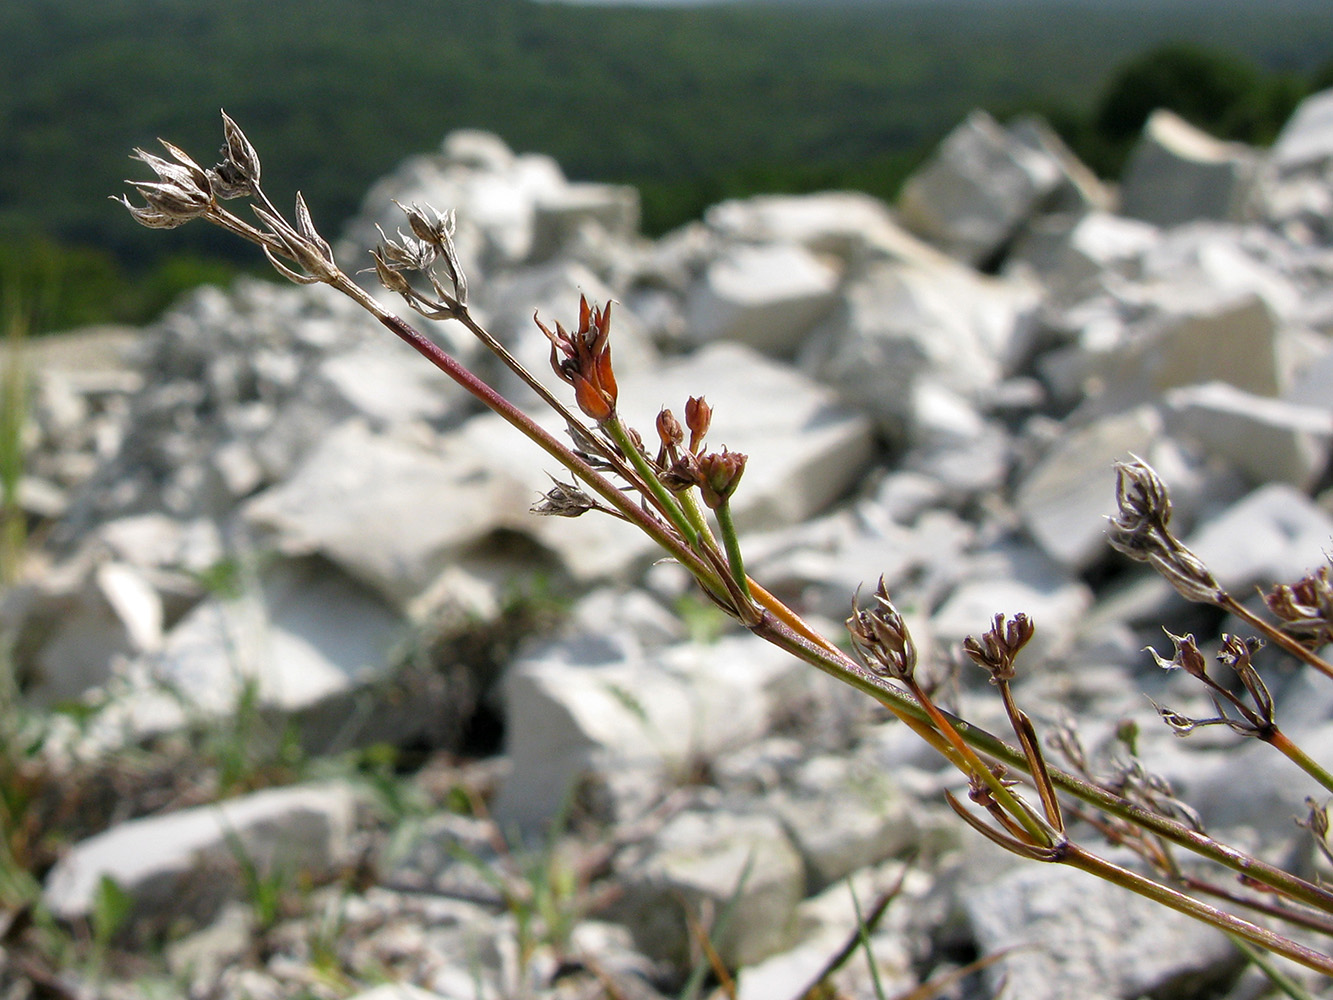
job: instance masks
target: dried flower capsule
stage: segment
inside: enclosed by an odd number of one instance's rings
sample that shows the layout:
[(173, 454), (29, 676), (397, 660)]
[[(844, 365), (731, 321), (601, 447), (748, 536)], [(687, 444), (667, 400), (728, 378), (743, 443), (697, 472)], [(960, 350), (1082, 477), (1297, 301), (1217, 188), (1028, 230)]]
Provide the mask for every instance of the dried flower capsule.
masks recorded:
[(990, 673), (992, 683), (997, 684), (1011, 680), (1015, 674), (1014, 660), (1017, 654), (1030, 640), (1035, 632), (1035, 626), (1026, 614), (1018, 613), (1011, 620), (998, 613), (994, 616), (992, 628), (979, 639), (969, 635), (963, 642), (963, 650), (973, 661)]
[(269, 228), (269, 232), (281, 245), (282, 251), (300, 266), (306, 273), (295, 271), (279, 261), (273, 249), (266, 245), (262, 248), (271, 265), (283, 276), (298, 284), (309, 284), (335, 281), (341, 274), (336, 264), (331, 246), (317, 231), (302, 195), (298, 191), (295, 207), (296, 227), (292, 226), (276, 215), (256, 206), (254, 212), (261, 222)]
[(583, 413), (600, 424), (611, 418), (615, 413), (617, 390), (608, 342), (609, 336), (610, 302), (600, 309), (590, 305), (585, 297), (581, 296), (579, 326), (572, 335), (557, 322), (554, 333), (534, 315), (534, 320), (551, 343), (551, 365), (556, 374), (574, 387), (576, 400)]
[(1290, 585), (1278, 584), (1264, 598), (1270, 611), (1292, 631), (1308, 634), (1313, 645), (1320, 645), (1333, 641), (1333, 584), (1329, 580), (1330, 566), (1325, 566)]
[(222, 159), (209, 173), (216, 196), (223, 199), (229, 199), (253, 195), (259, 188), (261, 169), (258, 154), (239, 127), (224, 111), (222, 115), (224, 126), (224, 144), (220, 152)]
[(599, 509), (597, 502), (578, 486), (574, 484), (562, 482), (553, 478), (553, 487), (543, 496), (542, 500), (530, 508), (532, 513), (546, 516), (577, 517), (590, 510)]
[(1115, 549), (1132, 559), (1150, 564), (1179, 593), (1188, 600), (1215, 605), (1226, 593), (1201, 560), (1170, 532), (1171, 503), (1165, 486), (1152, 468), (1136, 457), (1130, 463), (1117, 463), (1117, 514), (1109, 519), (1108, 540)]
[(869, 669), (878, 674), (905, 680), (913, 676), (918, 656), (916, 646), (902, 617), (890, 599), (884, 579), (881, 577), (874, 596), (874, 606), (864, 610), (854, 602), (852, 616), (847, 619), (846, 625), (855, 650)]
[(1163, 630), (1175, 647), (1174, 656), (1168, 661), (1150, 647), (1146, 648), (1158, 666), (1166, 670), (1181, 669), (1193, 677), (1203, 680), (1207, 679), (1206, 659), (1199, 649), (1192, 633), (1180, 636), (1174, 634), (1164, 628)]
[(174, 228), (192, 219), (206, 215), (215, 205), (212, 184), (207, 172), (183, 151), (165, 140), (159, 140), (177, 163), (136, 148), (133, 158), (149, 166), (157, 176), (157, 181), (127, 181), (144, 199), (147, 207), (135, 207), (123, 196), (115, 199), (125, 206), (138, 223), (151, 228)]

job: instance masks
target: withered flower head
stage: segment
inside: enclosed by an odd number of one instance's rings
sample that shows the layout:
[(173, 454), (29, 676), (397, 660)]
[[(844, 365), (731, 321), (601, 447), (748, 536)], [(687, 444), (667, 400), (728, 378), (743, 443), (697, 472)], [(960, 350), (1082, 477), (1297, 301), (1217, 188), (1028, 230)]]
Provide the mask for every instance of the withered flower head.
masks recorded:
[(1123, 551), (1122, 545), (1131, 546), (1145, 536), (1166, 532), (1172, 513), (1172, 507), (1167, 488), (1153, 468), (1136, 456), (1131, 455), (1131, 462), (1115, 462), (1117, 477), (1116, 497), (1118, 512), (1111, 520), (1112, 544)]
[(222, 115), (224, 127), (224, 144), (220, 152), (222, 160), (208, 172), (216, 197), (224, 199), (230, 199), (254, 195), (259, 187), (261, 172), (260, 160), (256, 151), (239, 127), (224, 111)]
[(1171, 504), (1166, 487), (1153, 469), (1135, 456), (1132, 461), (1117, 463), (1117, 514), (1109, 519), (1108, 539), (1113, 548), (1132, 559), (1148, 563), (1182, 596), (1191, 601), (1216, 604), (1224, 590), (1201, 560), (1172, 534), (1168, 527), (1171, 515)]
[(583, 413), (601, 425), (615, 414), (617, 391), (608, 341), (609, 337), (610, 302), (600, 309), (590, 305), (585, 297), (581, 295), (579, 327), (572, 335), (557, 322), (554, 333), (534, 315), (534, 320), (551, 343), (551, 365), (556, 374), (574, 387), (576, 400)]
[(304, 269), (304, 273), (292, 269), (281, 262), (273, 250), (266, 244), (262, 248), (271, 265), (282, 275), (297, 284), (311, 284), (336, 280), (339, 273), (331, 246), (317, 230), (302, 194), (297, 192), (295, 206), (295, 227), (265, 209), (256, 206), (254, 210), (256, 215), (282, 247), (282, 252)]
[(575, 484), (567, 483), (552, 478), (553, 487), (543, 496), (542, 500), (531, 507), (532, 513), (547, 516), (576, 517), (599, 507), (596, 501)]
[(710, 452), (698, 456), (699, 489), (702, 500), (709, 509), (716, 510), (727, 502), (738, 486), (746, 465), (747, 455), (737, 452), (730, 452), (724, 447), (721, 452)]
[(1015, 674), (1014, 660), (1017, 654), (1030, 640), (1035, 632), (1035, 626), (1025, 613), (1019, 613), (1007, 621), (1005, 615), (997, 613), (994, 617), (992, 628), (980, 638), (969, 636), (963, 642), (963, 650), (973, 661), (990, 673), (992, 684), (998, 684), (1011, 680)]
[(659, 412), (656, 421), (656, 425), (660, 442), (666, 448), (678, 448), (684, 441), (684, 431), (671, 409), (665, 408)]
[(919, 654), (903, 619), (889, 597), (884, 579), (881, 577), (874, 596), (874, 606), (864, 610), (854, 602), (852, 616), (847, 619), (846, 624), (855, 650), (869, 669), (878, 674), (904, 680), (913, 676)]
[(1192, 676), (1204, 680), (1207, 674), (1205, 658), (1198, 648), (1193, 633), (1180, 636), (1174, 634), (1164, 628), (1163, 630), (1175, 647), (1175, 652), (1172, 658), (1168, 660), (1159, 655), (1153, 647), (1146, 647), (1157, 665), (1166, 670), (1180, 669)]
[(174, 228), (190, 220), (207, 214), (215, 205), (212, 183), (207, 172), (182, 150), (165, 140), (158, 140), (177, 163), (136, 148), (133, 158), (147, 165), (158, 176), (156, 181), (126, 181), (145, 199), (145, 207), (134, 206), (124, 195), (113, 199), (124, 205), (136, 221), (149, 228)]
[(1290, 585), (1278, 584), (1265, 597), (1265, 602), (1272, 613), (1293, 631), (1309, 634), (1312, 642), (1318, 646), (1333, 641), (1333, 584), (1329, 580), (1330, 566), (1325, 566)]

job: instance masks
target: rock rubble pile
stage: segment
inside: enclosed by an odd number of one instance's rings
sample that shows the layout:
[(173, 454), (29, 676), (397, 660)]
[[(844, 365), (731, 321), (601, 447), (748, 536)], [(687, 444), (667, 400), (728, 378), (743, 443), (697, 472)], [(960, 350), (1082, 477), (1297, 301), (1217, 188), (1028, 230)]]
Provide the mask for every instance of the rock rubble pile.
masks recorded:
[[(466, 757), (487, 723), (504, 731), (495, 759), (448, 772), (483, 777), (486, 810), (375, 814), (360, 784), (327, 779), (120, 822), (72, 846), (44, 878), (45, 904), (64, 920), (90, 919), (106, 877), (134, 903), (124, 935), (140, 942), (179, 927), (166, 955), (192, 997), (320, 995), (319, 962), (412, 985), (357, 993), (361, 999), (515, 996), (663, 996), (685, 977), (699, 945), (684, 914), (714, 919), (714, 945), (747, 1000), (794, 1000), (856, 929), (856, 907), (901, 878), (901, 894), (868, 942), (889, 995), (969, 955), (1009, 954), (981, 975), (1022, 998), (1187, 997), (1237, 976), (1239, 957), (1222, 935), (1073, 873), (1020, 864), (962, 828), (940, 799), (953, 778), (931, 752), (853, 693), (750, 637), (730, 635), (632, 529), (608, 518), (534, 518), (528, 509), (546, 485), (542, 455), (332, 291), (241, 281), (230, 292), (200, 288), (139, 336), (123, 363), (40, 365), (23, 500), (42, 530), (41, 566), (3, 596), (25, 699), (39, 708), (80, 700), (89, 707), (50, 750), (72, 767), (252, 709), (313, 757), (381, 744)], [(1091, 747), (1134, 719), (1143, 759), (1215, 828), (1277, 853), (1306, 848), (1292, 819), (1314, 787), (1264, 746), (1171, 738), (1146, 697), (1208, 712), (1203, 694), (1157, 669), (1143, 648), (1174, 632), (1231, 630), (1107, 548), (1103, 520), (1114, 508), (1113, 462), (1140, 454), (1171, 484), (1178, 531), (1234, 594), (1302, 577), (1333, 545), (1333, 91), (1308, 98), (1270, 151), (1219, 143), (1164, 111), (1149, 120), (1120, 192), (1096, 180), (1042, 123), (969, 115), (907, 184), (895, 209), (851, 191), (727, 201), (655, 242), (639, 237), (633, 189), (568, 181), (549, 157), (514, 153), (493, 135), (461, 132), (377, 182), (338, 248), (347, 269), (399, 221), (390, 199), (455, 209), (476, 314), (531, 370), (551, 376), (532, 312), (568, 323), (580, 296), (617, 302), (613, 340), (623, 409), (644, 430), (659, 409), (705, 393), (716, 411), (711, 439), (750, 456), (735, 506), (753, 576), (838, 636), (855, 590), (884, 578), (941, 680), (962, 638), (985, 631), (996, 612), (1027, 612), (1038, 631), (1021, 664), (1020, 700), (1041, 726), (1073, 715)], [(1333, 760), (1333, 690), (1274, 657), (1270, 675), (1289, 730), (1312, 755)], [(306, 913), (256, 927), (245, 871), (284, 872), (312, 887)], [(977, 670), (952, 679), (961, 715), (1003, 730), (1001, 709)], [(511, 378), (451, 325), (422, 322), (428, 333), (521, 400)], [(513, 840), (569, 820), (578, 818), (528, 872)], [(560, 628), (516, 635), (525, 607), (560, 603)], [(863, 958), (837, 974), (843, 996), (874, 995)], [(567, 906), (567, 925), (545, 911), (542, 941), (525, 936), (542, 901)], [(402, 781), (428, 800), (444, 779), (428, 769)], [(572, 913), (575, 883), (598, 905)]]

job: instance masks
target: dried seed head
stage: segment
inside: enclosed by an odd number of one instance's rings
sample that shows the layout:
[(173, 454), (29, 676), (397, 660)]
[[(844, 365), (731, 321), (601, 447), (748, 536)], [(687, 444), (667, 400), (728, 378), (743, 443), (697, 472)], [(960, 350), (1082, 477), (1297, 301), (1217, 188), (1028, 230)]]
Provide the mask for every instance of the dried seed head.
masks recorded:
[(1254, 725), (1262, 729), (1271, 728), (1275, 721), (1276, 706), (1269, 690), (1252, 662), (1252, 655), (1264, 647), (1262, 640), (1253, 637), (1246, 639), (1224, 633), (1222, 637), (1222, 647), (1217, 656), (1218, 661), (1233, 670), (1253, 702), (1254, 711), (1242, 711), (1246, 718)]
[(552, 478), (553, 487), (543, 496), (542, 500), (531, 507), (531, 512), (539, 515), (567, 517), (576, 517), (599, 507), (596, 501), (575, 484), (561, 482)]
[(1322, 645), (1333, 641), (1333, 584), (1329, 580), (1330, 566), (1325, 566), (1290, 585), (1277, 585), (1264, 598), (1271, 612), (1291, 630), (1308, 635), (1313, 645)]
[(223, 110), (224, 144), (220, 152), (222, 159), (209, 173), (216, 196), (223, 199), (229, 199), (253, 195), (258, 191), (261, 172), (261, 166), (257, 152), (234, 121)]
[(1117, 474), (1117, 514), (1111, 521), (1113, 531), (1111, 544), (1132, 546), (1141, 536), (1166, 532), (1172, 513), (1172, 506), (1166, 486), (1152, 467), (1136, 456), (1131, 455), (1131, 461), (1114, 463)]
[(698, 456), (699, 487), (702, 500), (709, 509), (716, 510), (728, 501), (738, 486), (746, 465), (747, 455), (737, 452), (730, 452), (724, 447), (721, 452), (710, 452)]
[(963, 642), (963, 650), (973, 661), (990, 673), (991, 684), (1000, 684), (1011, 680), (1015, 674), (1014, 660), (1017, 654), (1030, 640), (1035, 632), (1035, 626), (1025, 613), (1019, 613), (1009, 620), (1002, 614), (995, 614), (992, 627), (979, 639), (969, 635)]
[(255, 214), (268, 229), (270, 234), (281, 246), (282, 252), (303, 269), (304, 273), (294, 270), (279, 260), (274, 250), (267, 245), (262, 248), (271, 265), (282, 275), (297, 284), (332, 283), (341, 276), (330, 245), (317, 231), (302, 195), (298, 191), (295, 207), (295, 228), (281, 218), (258, 206), (254, 207)]
[(610, 303), (599, 309), (590, 305), (586, 297), (581, 296), (579, 327), (571, 334), (557, 322), (555, 332), (551, 331), (534, 314), (534, 320), (551, 343), (551, 365), (556, 374), (574, 387), (576, 400), (583, 413), (601, 425), (615, 414), (617, 390), (608, 341), (609, 337)]
[(687, 450), (679, 453), (668, 469), (661, 475), (661, 481), (668, 489), (678, 493), (699, 485), (702, 481), (698, 457), (692, 452)]
[(1202, 680), (1207, 680), (1206, 660), (1198, 648), (1193, 634), (1178, 636), (1165, 629), (1162, 629), (1175, 646), (1174, 656), (1169, 660), (1163, 658), (1151, 647), (1145, 647), (1158, 666), (1166, 670), (1181, 669), (1192, 676)]
[(113, 199), (123, 204), (137, 222), (150, 228), (174, 228), (192, 219), (206, 215), (215, 205), (212, 183), (207, 172), (183, 151), (165, 140), (159, 140), (177, 163), (136, 148), (133, 158), (147, 165), (157, 177), (156, 181), (127, 181), (144, 199), (146, 207), (135, 207), (123, 196)]
[(1224, 594), (1223, 589), (1200, 559), (1170, 533), (1171, 502), (1165, 486), (1152, 468), (1136, 457), (1132, 461), (1117, 463), (1117, 514), (1109, 519), (1108, 540), (1115, 549), (1132, 559), (1150, 564), (1179, 593), (1188, 600), (1216, 605)]
[(854, 601), (853, 614), (845, 621), (854, 648), (865, 664), (872, 672), (905, 681), (914, 675), (918, 657), (917, 648), (903, 619), (889, 597), (884, 579), (881, 577), (875, 593), (873, 607), (861, 609)]

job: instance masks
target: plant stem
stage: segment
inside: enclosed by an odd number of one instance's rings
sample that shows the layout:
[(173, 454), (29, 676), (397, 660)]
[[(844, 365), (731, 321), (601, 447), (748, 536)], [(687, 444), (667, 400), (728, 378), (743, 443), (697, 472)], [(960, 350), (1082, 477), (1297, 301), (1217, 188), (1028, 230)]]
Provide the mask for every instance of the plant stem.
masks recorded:
[(699, 544), (699, 533), (696, 527), (692, 524), (674, 495), (665, 487), (632, 440), (618, 414), (613, 414), (602, 426), (634, 468), (637, 474), (636, 478), (647, 491), (654, 503), (663, 514), (684, 537), (689, 545), (697, 551)]
[(729, 499), (718, 506), (715, 512), (726, 550), (728, 563), (731, 573), (747, 600), (753, 601), (749, 587), (742, 554), (732, 515)]
[[(1047, 767), (1053, 785), (1100, 810), (1148, 830), (1166, 840), (1323, 912), (1333, 912), (1333, 892), (1217, 841), (1184, 824), (1162, 816), (1060, 769)], [(911, 698), (846, 655), (813, 640), (774, 615), (766, 617), (751, 631), (852, 687), (876, 698), (899, 718), (910, 717), (925, 723), (928, 716)], [(1023, 752), (984, 730), (944, 711), (958, 736), (979, 752), (1026, 772), (1029, 765)]]
[(1326, 975), (1333, 975), (1333, 957), (1314, 951), (1271, 931), (1204, 903), (1192, 897), (1094, 855), (1070, 843), (1059, 861), (1141, 895), (1159, 904), (1178, 911)]
[(1333, 679), (1333, 666), (1295, 639), (1263, 618), (1255, 614), (1227, 593), (1223, 592), (1217, 599), (1217, 604), (1225, 610), (1231, 612), (1262, 633), (1267, 639), (1280, 647), (1287, 653)]
[(1333, 793), (1333, 774), (1308, 755), (1279, 729), (1275, 728), (1264, 740), (1286, 756), (1329, 791)]

